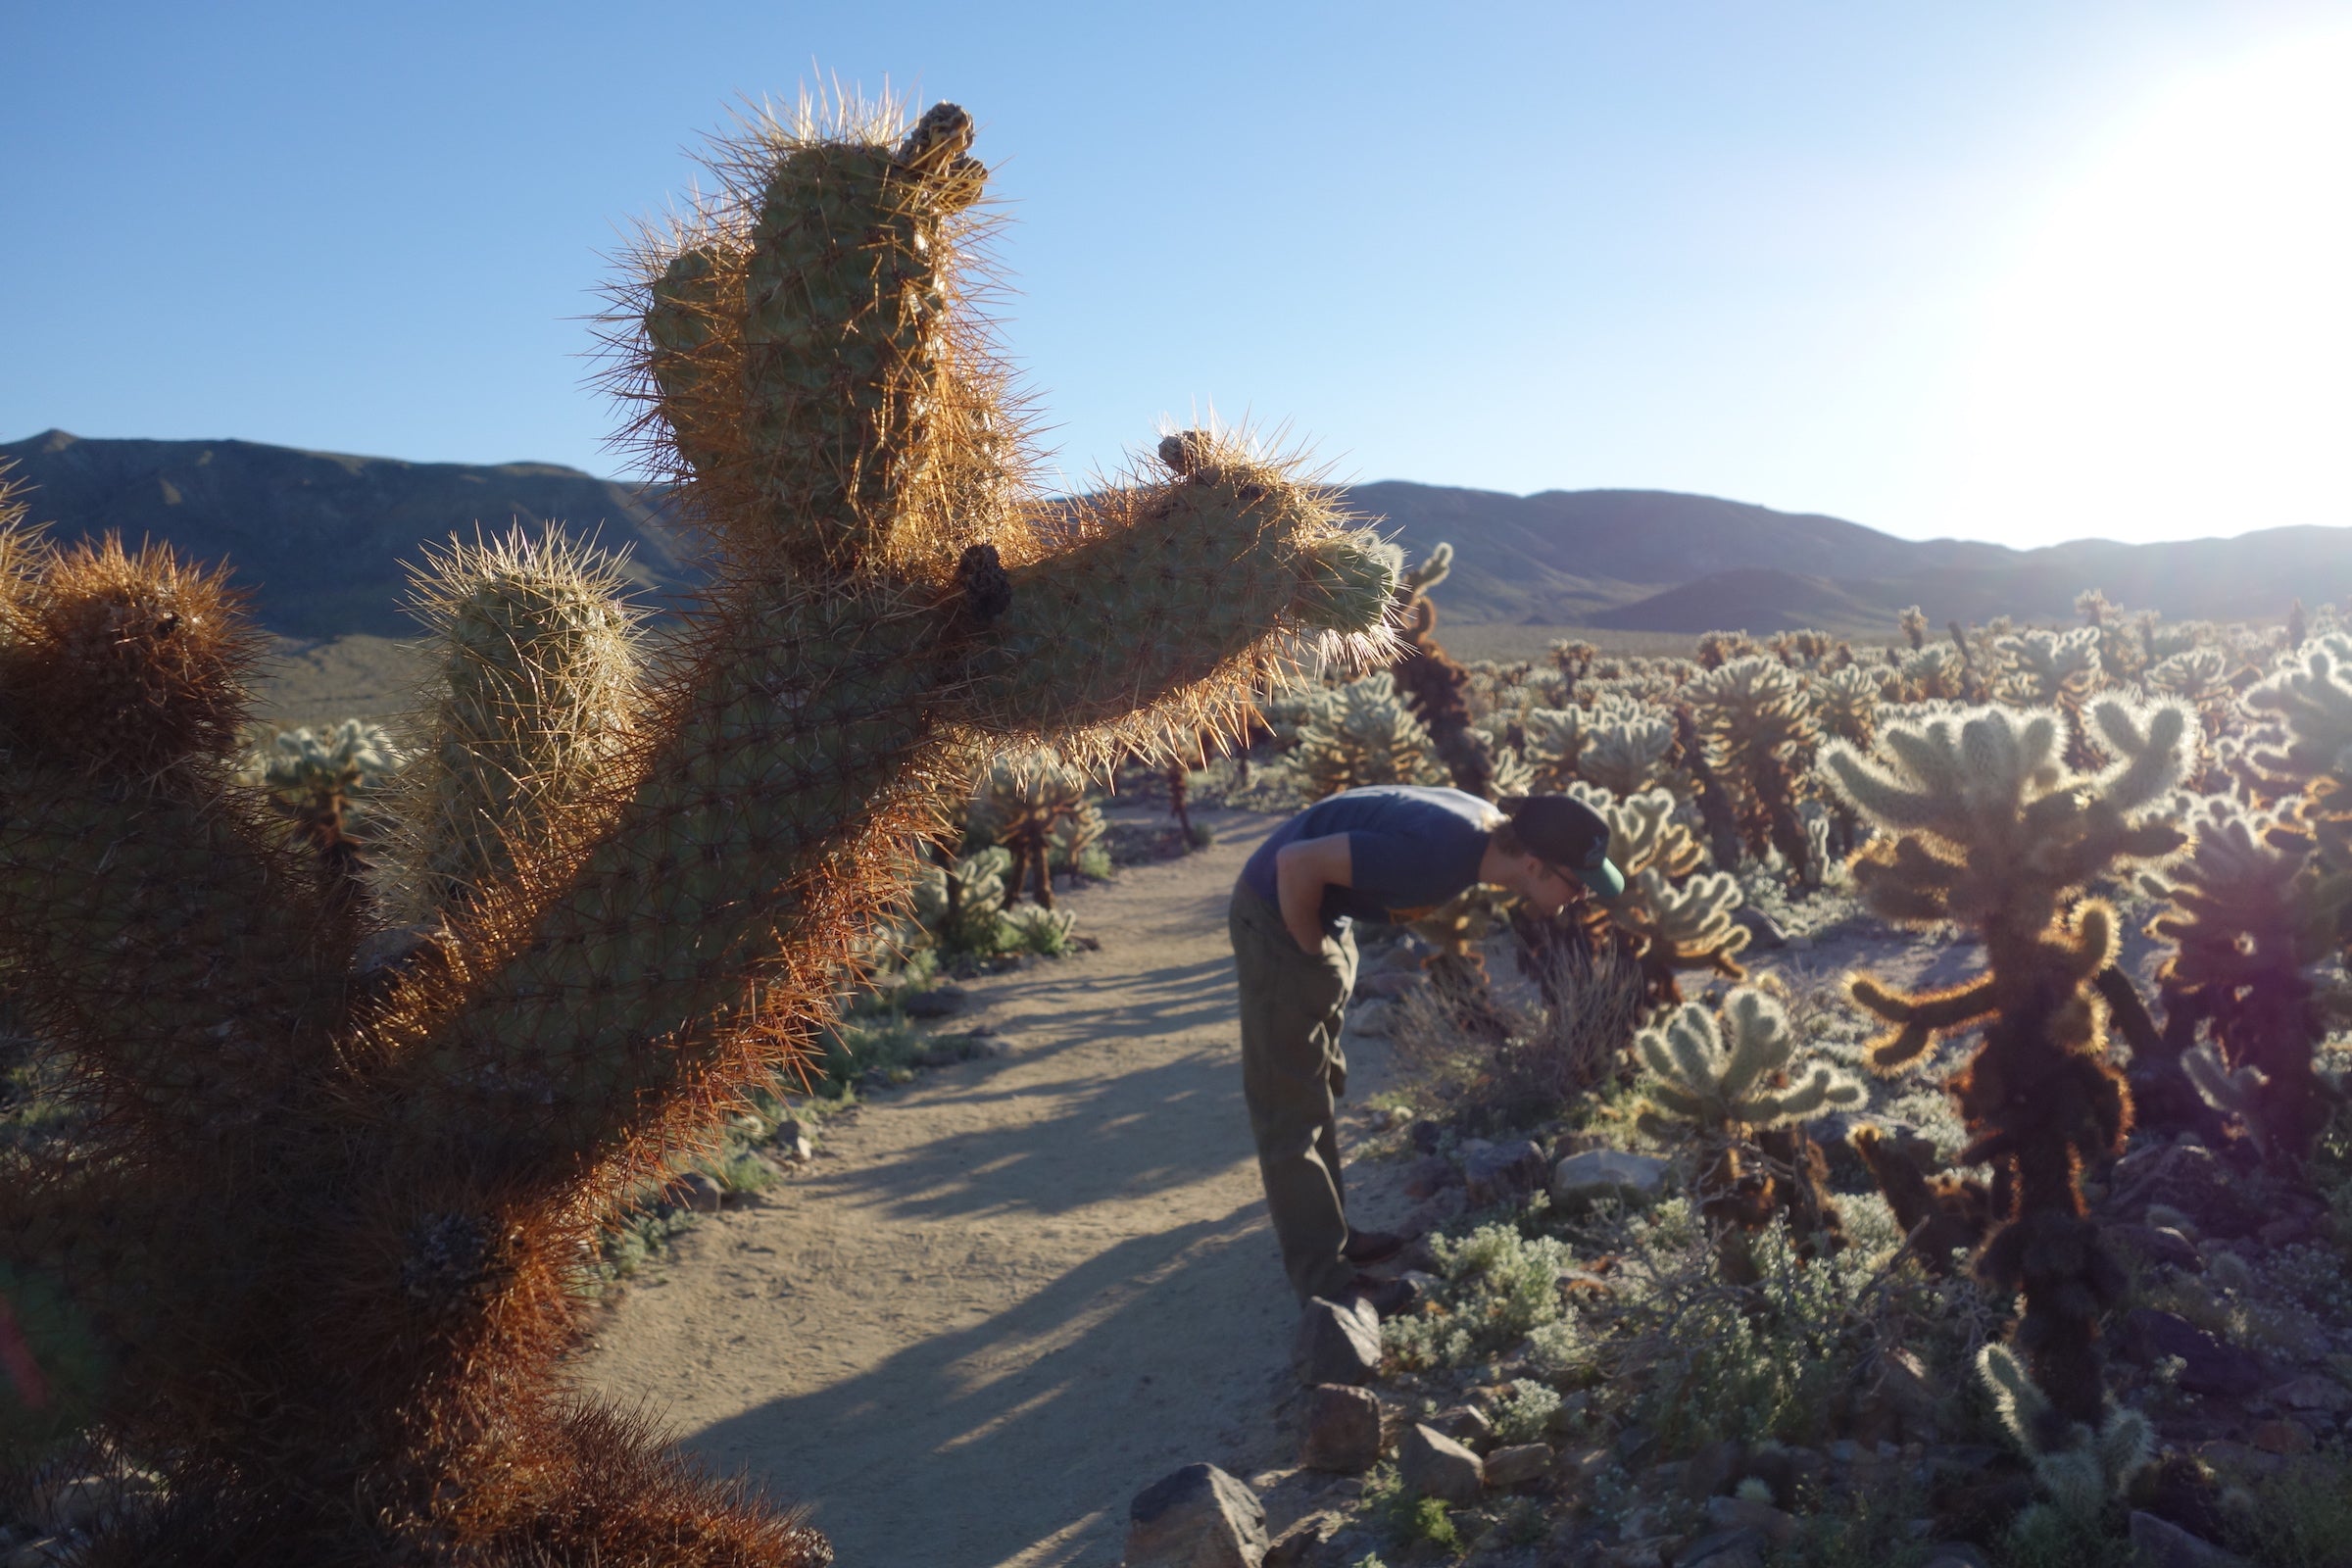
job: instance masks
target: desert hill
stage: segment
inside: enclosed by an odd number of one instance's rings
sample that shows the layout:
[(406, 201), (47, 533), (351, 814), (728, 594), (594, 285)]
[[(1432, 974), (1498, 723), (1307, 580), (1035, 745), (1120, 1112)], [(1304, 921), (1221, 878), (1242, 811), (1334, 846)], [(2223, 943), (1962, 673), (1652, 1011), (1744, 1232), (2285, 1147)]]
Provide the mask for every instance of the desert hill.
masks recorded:
[(134, 547), (143, 538), (168, 542), (187, 558), (231, 564), (239, 583), (254, 591), (255, 613), (272, 630), (296, 638), (415, 635), (416, 625), (398, 609), (408, 584), (402, 564), (418, 560), (421, 546), (504, 530), (512, 519), (531, 526), (554, 519), (612, 550), (628, 549), (627, 577), (656, 601), (691, 580), (679, 541), (662, 531), (655, 507), (633, 488), (551, 464), (469, 466), (318, 453), (242, 441), (92, 440), (54, 430), (0, 447), (0, 464), (13, 465), (13, 478), (28, 486), (30, 516), (64, 539), (115, 531)]
[[(2089, 539), (2026, 551), (1973, 541), (1907, 541), (1846, 520), (1674, 492), (1604, 490), (1515, 495), (1384, 480), (1350, 487), (1344, 500), (1418, 560), (1442, 541), (1454, 546), (1454, 570), (1436, 594), (1446, 626), (1528, 625), (1674, 633), (1816, 625), (1838, 631), (1889, 633), (1898, 609), (1919, 603), (1937, 625), (1949, 619), (2071, 620), (2074, 596), (2094, 586), (2121, 604), (2177, 617), (2265, 618), (2352, 593), (2352, 526), (2278, 528), (2232, 538), (2135, 546)], [(296, 639), (409, 635), (402, 564), (447, 536), (555, 519), (631, 554), (630, 577), (658, 606), (695, 578), (682, 541), (662, 527), (659, 495), (551, 464), (466, 466), (307, 452), (250, 442), (84, 439), (55, 429), (0, 448), (30, 494), (31, 514), (67, 537), (107, 531), (165, 540), (197, 559), (230, 561), (270, 628)]]

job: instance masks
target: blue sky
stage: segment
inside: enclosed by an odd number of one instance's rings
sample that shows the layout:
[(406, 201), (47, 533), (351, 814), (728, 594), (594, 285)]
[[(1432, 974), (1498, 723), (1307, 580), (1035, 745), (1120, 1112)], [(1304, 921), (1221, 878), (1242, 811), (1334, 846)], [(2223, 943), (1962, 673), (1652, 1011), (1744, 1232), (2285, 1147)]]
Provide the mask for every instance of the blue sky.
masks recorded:
[(26, 6), (0, 60), (0, 191), (18, 242), (0, 250), (0, 440), (56, 425), (88, 436), (225, 437), (433, 461), (549, 460), (610, 473), (615, 411), (589, 383), (587, 315), (631, 219), (657, 214), (696, 176), (695, 150), (738, 103), (830, 80), (965, 104), (1005, 210), (1004, 333), (1047, 425), (1051, 474), (1071, 488), (1206, 409), (1287, 429), (1344, 479), (1400, 478), (1499, 490), (1662, 487), (1838, 514), (1907, 536), (2157, 538), (2352, 518), (2345, 497), (2352, 119), (2337, 101), (2352, 55), (2352, 4), (2203, 3), (1420, 5), (759, 5)]

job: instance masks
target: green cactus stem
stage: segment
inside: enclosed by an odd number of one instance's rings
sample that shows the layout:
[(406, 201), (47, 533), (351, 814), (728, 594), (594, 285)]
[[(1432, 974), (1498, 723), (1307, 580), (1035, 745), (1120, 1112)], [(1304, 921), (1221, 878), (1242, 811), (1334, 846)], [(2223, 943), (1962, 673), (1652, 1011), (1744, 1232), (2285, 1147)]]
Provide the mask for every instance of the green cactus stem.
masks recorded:
[(636, 733), (644, 692), (637, 612), (621, 597), (625, 559), (577, 546), (552, 525), (536, 535), (519, 530), (468, 546), (454, 538), (411, 570), (411, 610), (422, 626), (435, 668), (406, 728), (430, 742), (415, 749), (386, 806), (400, 829), (383, 874), (391, 920), (437, 924), (480, 892), (512, 880), (516, 853), (546, 856), (564, 835), (594, 832), (592, 802)]
[(1984, 709), (1885, 727), (1872, 759), (1840, 744), (1827, 749), (1824, 765), (1858, 810), (1888, 831), (1852, 864), (1864, 902), (1885, 917), (1910, 925), (1951, 919), (1983, 939), (1988, 965), (1982, 977), (1942, 992), (1908, 996), (1856, 975), (1854, 1000), (1895, 1027), (1874, 1048), (1873, 1062), (1885, 1070), (1921, 1058), (1936, 1034), (1981, 1026), (1984, 1044), (1950, 1085), (1973, 1139), (1960, 1162), (1995, 1165), (1994, 1203), (2002, 1223), (1977, 1260), (1983, 1276), (2025, 1297), (2014, 1342), (2064, 1420), (2098, 1427), (2105, 1409), (2096, 1343), (2098, 1311), (2121, 1294), (2125, 1275), (2086, 1214), (2076, 1177), (2082, 1161), (2119, 1150), (2132, 1113), (2122, 1078), (2104, 1058), (2104, 1021), (2090, 982), (2111, 960), (2117, 936), (2111, 908), (2080, 896), (2093, 878), (2176, 849), (2181, 836), (2165, 818), (2162, 799), (2181, 769), (2189, 713), (2176, 705), (2141, 712), (2111, 697), (2094, 703), (2090, 717), (2119, 762), (2094, 776), (2073, 775), (2059, 763), (2062, 720), (2055, 711)]

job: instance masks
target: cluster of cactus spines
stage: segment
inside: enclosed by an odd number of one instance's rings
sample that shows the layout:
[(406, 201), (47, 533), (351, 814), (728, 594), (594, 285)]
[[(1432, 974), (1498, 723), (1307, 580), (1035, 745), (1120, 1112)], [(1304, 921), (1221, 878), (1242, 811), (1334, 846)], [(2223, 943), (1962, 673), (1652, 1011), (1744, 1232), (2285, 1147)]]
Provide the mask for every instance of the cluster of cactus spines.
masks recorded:
[(2093, 703), (2092, 719), (2118, 762), (2098, 775), (2074, 775), (2059, 762), (2062, 722), (2057, 712), (1988, 708), (1886, 726), (1872, 757), (1838, 744), (1826, 750), (1824, 763), (1859, 811), (1889, 831), (1852, 862), (1864, 903), (1896, 923), (1959, 922), (1983, 940), (1988, 966), (1980, 978), (1945, 991), (1905, 995), (1858, 974), (1851, 983), (1854, 1000), (1894, 1027), (1872, 1052), (1883, 1071), (1919, 1058), (1937, 1034), (1981, 1026), (1983, 1045), (1950, 1085), (1973, 1139), (1960, 1162), (1994, 1164), (1996, 1208), (2004, 1222), (1978, 1257), (1979, 1273), (2025, 1298), (2015, 1342), (2065, 1420), (2099, 1426), (2104, 1400), (2095, 1342), (2098, 1312), (2122, 1292), (2125, 1276), (2086, 1214), (2077, 1179), (2081, 1163), (2118, 1151), (2132, 1115), (2122, 1077), (2104, 1057), (2104, 1020), (2091, 981), (2112, 961), (2117, 936), (2112, 908), (2080, 896), (2093, 879), (2169, 853), (2181, 843), (2163, 807), (2182, 764), (2190, 714), (2173, 704), (2141, 711), (2113, 697)]
[(1299, 728), (1291, 760), (1310, 800), (1348, 789), (1376, 785), (1437, 785), (1450, 782), (1426, 727), (1398, 696), (1391, 673), (1383, 669), (1348, 683)]
[(1718, 1263), (1734, 1283), (1753, 1283), (1757, 1271), (1745, 1237), (1768, 1224), (1776, 1211), (1787, 1215), (1800, 1250), (1808, 1255), (1827, 1238), (1834, 1248), (1838, 1238), (1838, 1219), (1823, 1185), (1824, 1165), (1818, 1151), (1795, 1124), (1830, 1107), (1860, 1104), (1866, 1095), (1862, 1083), (1824, 1060), (1798, 1060), (1798, 1045), (1785, 1009), (1768, 993), (1742, 986), (1728, 993), (1720, 1014), (1692, 1003), (1637, 1037), (1637, 1051), (1648, 1072), (1642, 1120), (1654, 1135), (1672, 1121), (1695, 1129), (1705, 1165), (1697, 1185), (1701, 1210), (1715, 1227)]
[(1684, 687), (1709, 774), (1725, 789), (1742, 843), (1752, 855), (1776, 848), (1789, 870), (1817, 883), (1820, 870), (1799, 808), (1820, 733), (1813, 696), (1802, 676), (1775, 659), (1757, 656), (1733, 661)]
[(597, 808), (639, 728), (645, 662), (639, 644), (640, 612), (623, 597), (623, 559), (577, 545), (551, 525), (534, 535), (517, 528), (492, 541), (426, 549), (412, 571), (410, 608), (436, 662), (404, 727), (421, 739), (390, 794), (387, 813), (398, 829), (382, 878), (388, 921), (431, 927), (489, 889), (513, 882), (517, 855), (555, 855), (560, 838), (595, 833)]
[(2180, 1060), (2209, 1102), (2240, 1113), (2272, 1155), (2293, 1166), (2303, 1160), (2332, 1110), (2315, 1072), (2314, 1052), (2326, 1031), (2315, 1004), (2311, 968), (2337, 951), (2352, 903), (2352, 878), (2331, 878), (2318, 862), (2313, 835), (2294, 819), (2253, 810), (2224, 797), (2202, 801), (2190, 820), (2191, 849), (2158, 875), (2143, 875), (2141, 886), (2173, 906), (2152, 921), (2148, 932), (2174, 948), (2157, 974), (2170, 1038), (2184, 1043), (2204, 1028), (2215, 1054), (2189, 1052)]
[(1914, 652), (1922, 651), (1932, 623), (1920, 606), (1911, 605), (1898, 612), (1897, 622), (1899, 632)]
[(1011, 858), (1005, 884), (1015, 898), (1026, 887), (1037, 906), (1053, 908), (1052, 862), (1056, 846), (1071, 841), (1071, 825), (1090, 811), (1086, 776), (1067, 766), (1050, 749), (1040, 749), (997, 759), (972, 799), (969, 823), (974, 831), (1008, 852)]
[[(2154, 1428), (2143, 1413), (2127, 1407), (2113, 1407), (2095, 1424), (2071, 1419), (2042, 1392), (2030, 1372), (2006, 1347), (1989, 1343), (1979, 1351), (1978, 1368), (2006, 1431), (2032, 1462), (2034, 1480), (2045, 1500), (2034, 1506), (2050, 1508), (2080, 1524), (2091, 1524), (2155, 1457)], [(2031, 1508), (2015, 1522), (2020, 1529), (2032, 1529)]]
[(1734, 979), (1745, 979), (1745, 970), (1736, 961), (1751, 935), (1732, 917), (1743, 899), (1738, 883), (1727, 871), (1695, 875), (1705, 857), (1697, 841), (1676, 817), (1676, 802), (1666, 791), (1656, 790), (1619, 800), (1592, 786), (1576, 783), (1567, 792), (1599, 813), (1611, 829), (1608, 856), (1628, 879), (1625, 895), (1610, 904), (1589, 901), (1583, 913), (1588, 937), (1596, 946), (1615, 946), (1638, 965), (1652, 1004), (1680, 1004), (1679, 973), (1702, 969)]
[[(2271, 677), (2248, 690), (2243, 701), (2250, 710), (2271, 716), (2278, 732), (2268, 747), (2251, 755), (2273, 793), (2298, 795), (2301, 819), (2314, 836), (2320, 864), (2330, 877), (2352, 877), (2352, 635), (2336, 634), (2313, 639)], [(2352, 941), (2352, 928), (2342, 934)]]
[(334, 871), (355, 885), (365, 864), (367, 834), (353, 818), (368, 797), (398, 770), (405, 760), (384, 728), (349, 717), (323, 735), (304, 726), (276, 732), (246, 772), (292, 821), (297, 838)]
[(1726, 630), (1718, 629), (1700, 634), (1695, 647), (1695, 659), (1700, 668), (1711, 670), (1740, 659), (1757, 655), (1761, 650), (1745, 630)]
[(954, 285), (981, 174), (962, 112), (943, 105), (905, 137), (870, 117), (838, 129), (756, 125), (722, 168), (722, 198), (677, 256), (652, 256), (637, 279), (635, 368), (688, 516), (713, 540), (713, 590), (649, 692), (643, 728), (612, 765), (591, 837), (516, 860), (512, 882), (453, 915), (445, 958), (362, 995), (348, 981), (357, 940), (254, 793), (227, 784), (251, 632), (221, 613), (219, 586), (159, 557), (62, 556), (11, 593), (0, 691), (9, 817), (0, 826), (0, 944), (24, 1008), (118, 1110), (94, 1153), (0, 1184), (0, 1265), (32, 1365), (99, 1369), (38, 1406), (0, 1389), (0, 1436), (11, 1461), (64, 1428), (96, 1430), (164, 1469), (172, 1506), (116, 1546), (146, 1561), (413, 1559), (818, 1563), (822, 1540), (736, 1490), (703, 1481), (637, 1428), (564, 1386), (558, 1359), (579, 1330), (576, 1273), (619, 1200), (698, 1147), (820, 1026), (858, 938), (902, 899), (945, 788), (1009, 746), (1055, 742), (1065, 756), (1114, 757), (1183, 719), (1204, 727), (1247, 711), (1252, 680), (1324, 652), (1384, 657), (1396, 557), (1348, 527), (1326, 493), (1230, 437), (1195, 432), (1164, 443), (1165, 475), (1090, 504), (1051, 535), (1009, 502), (1019, 472)]

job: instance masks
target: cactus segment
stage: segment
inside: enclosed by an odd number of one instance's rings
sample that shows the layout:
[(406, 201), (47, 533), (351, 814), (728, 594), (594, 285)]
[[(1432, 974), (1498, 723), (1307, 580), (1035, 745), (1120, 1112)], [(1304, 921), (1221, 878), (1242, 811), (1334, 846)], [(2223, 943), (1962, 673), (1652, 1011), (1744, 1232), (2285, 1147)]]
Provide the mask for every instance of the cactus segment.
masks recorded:
[(389, 809), (401, 832), (383, 881), (393, 921), (437, 924), (483, 890), (513, 877), (516, 848), (545, 857), (560, 837), (592, 831), (595, 804), (639, 727), (643, 678), (636, 612), (621, 599), (620, 560), (575, 546), (552, 526), (536, 538), (518, 529), (490, 543), (466, 546), (454, 538), (411, 572), (412, 609), (439, 657), (437, 669), (409, 727), (420, 738), (412, 763), (395, 781)]

